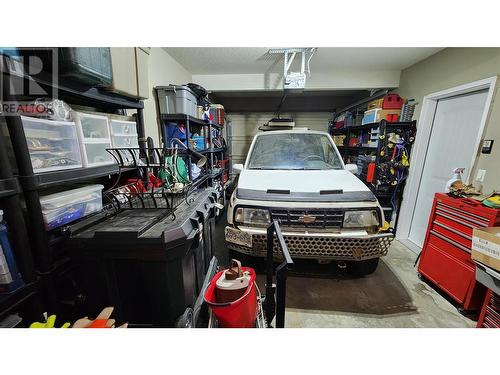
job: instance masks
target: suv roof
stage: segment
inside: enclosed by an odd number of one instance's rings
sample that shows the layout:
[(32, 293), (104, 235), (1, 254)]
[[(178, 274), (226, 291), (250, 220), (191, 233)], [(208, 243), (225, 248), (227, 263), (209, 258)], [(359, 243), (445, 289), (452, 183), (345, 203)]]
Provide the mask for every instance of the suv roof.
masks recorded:
[(280, 130), (267, 131), (255, 134), (257, 135), (255, 136), (262, 136), (276, 134), (288, 134), (292, 133), (296, 134), (297, 133), (318, 134), (325, 135), (329, 136), (329, 133), (325, 131), (309, 130), (308, 129), (300, 128), (300, 129)]

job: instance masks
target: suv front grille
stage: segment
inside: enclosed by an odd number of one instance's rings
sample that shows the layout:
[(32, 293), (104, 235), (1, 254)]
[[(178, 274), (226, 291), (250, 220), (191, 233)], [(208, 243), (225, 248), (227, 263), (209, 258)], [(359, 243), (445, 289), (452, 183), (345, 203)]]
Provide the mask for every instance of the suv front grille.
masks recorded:
[(315, 228), (330, 229), (334, 228), (341, 229), (344, 215), (342, 210), (322, 209), (324, 210), (312, 209), (296, 209), (292, 210), (280, 209), (271, 209), (271, 216), (273, 220), (277, 220), (281, 226), (285, 227), (308, 228)]

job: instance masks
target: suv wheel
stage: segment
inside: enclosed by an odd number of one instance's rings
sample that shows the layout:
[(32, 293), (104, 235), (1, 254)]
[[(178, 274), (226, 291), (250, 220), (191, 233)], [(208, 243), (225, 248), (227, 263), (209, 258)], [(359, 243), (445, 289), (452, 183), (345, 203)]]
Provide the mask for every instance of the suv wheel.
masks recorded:
[(379, 258), (370, 259), (361, 261), (352, 261), (348, 263), (347, 269), (349, 273), (355, 276), (359, 277), (371, 274), (375, 271), (377, 267), (379, 262)]

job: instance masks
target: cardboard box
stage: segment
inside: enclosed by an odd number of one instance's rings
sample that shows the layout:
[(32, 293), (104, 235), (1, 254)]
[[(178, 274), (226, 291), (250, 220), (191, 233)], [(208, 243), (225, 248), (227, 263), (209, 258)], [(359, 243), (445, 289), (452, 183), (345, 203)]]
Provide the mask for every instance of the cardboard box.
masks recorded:
[(384, 98), (379, 98), (381, 99), (376, 99), (372, 101), (368, 102), (367, 109), (369, 110), (373, 109), (382, 108), (382, 103), (383, 105)]
[(490, 267), (500, 272), (500, 227), (489, 227), (487, 228), (477, 228), (473, 229), (472, 246), (472, 259)]

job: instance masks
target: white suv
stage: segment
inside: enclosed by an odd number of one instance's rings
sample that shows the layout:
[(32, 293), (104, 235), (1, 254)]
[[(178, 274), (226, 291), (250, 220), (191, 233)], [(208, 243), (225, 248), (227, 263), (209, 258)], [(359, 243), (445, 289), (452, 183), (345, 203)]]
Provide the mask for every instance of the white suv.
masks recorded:
[[(360, 276), (375, 272), (379, 257), (386, 255), (393, 237), (391, 233), (381, 231), (384, 221), (383, 211), (375, 196), (354, 174), (358, 166), (351, 164), (345, 165), (330, 135), (325, 132), (303, 130), (268, 131), (256, 135), (251, 145), (245, 165), (235, 164), (232, 171), (240, 173), (237, 186), (230, 200), (227, 216), (228, 225), (225, 229), (225, 239), (229, 249), (248, 255), (264, 257), (266, 253), (266, 229), (273, 219), (279, 222), (292, 258), (305, 258), (323, 261), (335, 260), (341, 268), (347, 267), (352, 273)], [(279, 251), (275, 243), (275, 252)]]

